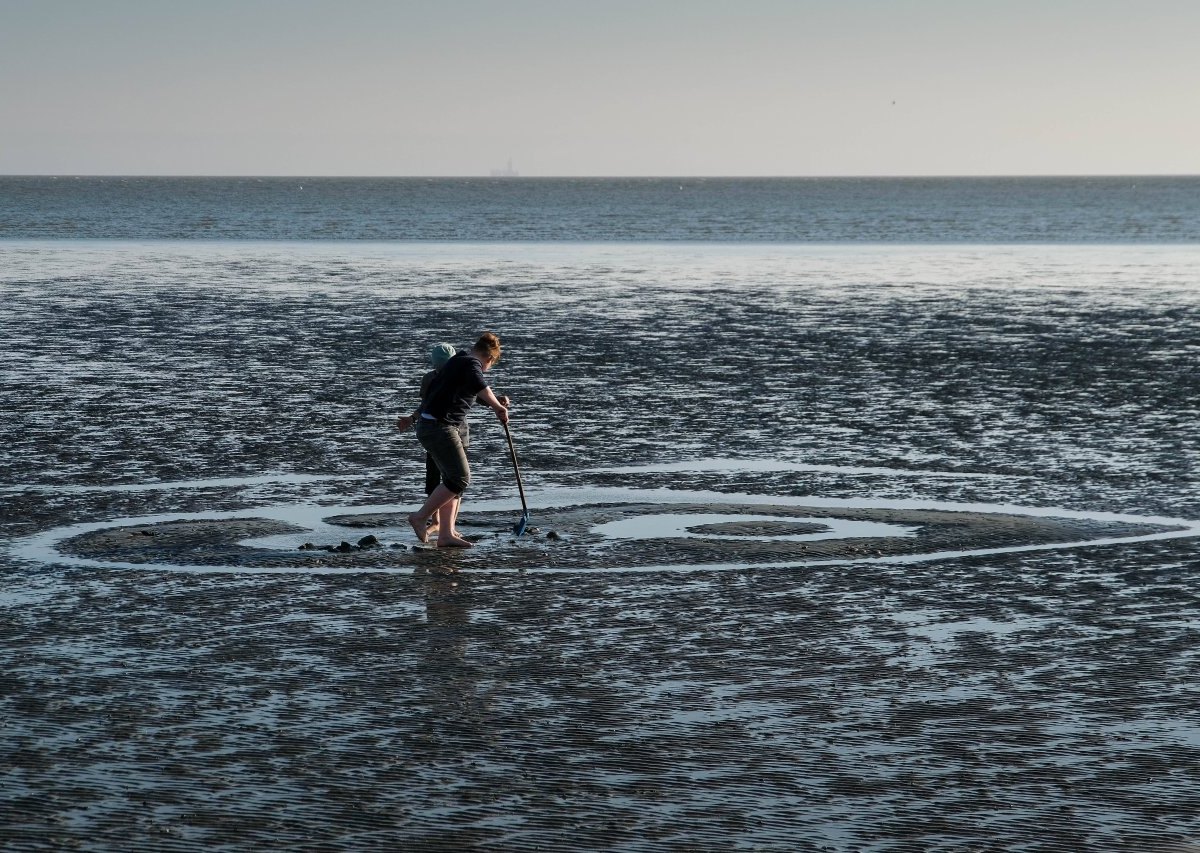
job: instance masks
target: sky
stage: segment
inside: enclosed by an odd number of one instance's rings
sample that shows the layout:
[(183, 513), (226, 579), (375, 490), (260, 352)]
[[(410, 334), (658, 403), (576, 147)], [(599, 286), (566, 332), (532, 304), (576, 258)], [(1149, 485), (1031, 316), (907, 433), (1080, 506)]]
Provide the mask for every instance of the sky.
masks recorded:
[(470, 176), (511, 164), (523, 176), (712, 176), (1200, 174), (1200, 1), (1182, 0), (507, 0), (0, 0), (0, 174)]

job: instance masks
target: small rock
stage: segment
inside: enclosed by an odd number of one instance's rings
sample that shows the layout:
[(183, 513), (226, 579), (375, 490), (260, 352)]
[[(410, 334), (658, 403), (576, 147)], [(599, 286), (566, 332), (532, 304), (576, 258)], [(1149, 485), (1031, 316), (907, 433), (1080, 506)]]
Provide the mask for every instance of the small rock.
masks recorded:
[(550, 530), (546, 535), (546, 539), (556, 541), (561, 539), (560, 535), (556, 531)]
[(145, 536), (153, 536), (155, 535), (154, 531), (150, 530), (139, 530), (140, 535)]
[(378, 539), (373, 535), (367, 535), (358, 540), (357, 544), (359, 548), (370, 548), (378, 546), (380, 544)]
[(391, 549), (398, 550), (408, 550), (407, 546), (401, 543), (395, 543), (391, 545)]
[(306, 551), (315, 550), (315, 546), (311, 542), (307, 542), (299, 546), (298, 550), (302, 550)]
[(351, 545), (349, 542), (343, 541), (334, 549), (341, 553), (347, 553), (355, 550), (355, 546)]

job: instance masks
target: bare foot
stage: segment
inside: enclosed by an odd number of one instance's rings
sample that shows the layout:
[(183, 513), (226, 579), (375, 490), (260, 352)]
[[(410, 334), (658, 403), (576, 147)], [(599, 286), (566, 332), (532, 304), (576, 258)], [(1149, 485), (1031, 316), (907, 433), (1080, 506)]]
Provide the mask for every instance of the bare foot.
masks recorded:
[(408, 520), (418, 540), (423, 543), (428, 541), (427, 527), (426, 526), (427, 519), (422, 518), (419, 513), (409, 514)]
[(437, 542), (438, 547), (444, 547), (467, 548), (474, 547), (474, 543), (461, 537), (451, 536), (444, 539), (440, 537)]

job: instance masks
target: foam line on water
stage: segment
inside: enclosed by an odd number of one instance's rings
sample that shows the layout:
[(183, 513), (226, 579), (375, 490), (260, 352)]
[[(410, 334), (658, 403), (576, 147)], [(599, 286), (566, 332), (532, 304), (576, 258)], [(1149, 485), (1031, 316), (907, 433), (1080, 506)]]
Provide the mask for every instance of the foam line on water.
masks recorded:
[(801, 463), (769, 459), (749, 459), (708, 458), (665, 463), (651, 463), (639, 465), (586, 468), (582, 473), (593, 474), (602, 473), (625, 474), (690, 472), (700, 473), (711, 472), (776, 473), (783, 472), (800, 472), (863, 476), (892, 476), (940, 479), (1013, 479), (1012, 475), (1006, 475), (966, 472), (943, 472), (863, 466), (849, 466)]

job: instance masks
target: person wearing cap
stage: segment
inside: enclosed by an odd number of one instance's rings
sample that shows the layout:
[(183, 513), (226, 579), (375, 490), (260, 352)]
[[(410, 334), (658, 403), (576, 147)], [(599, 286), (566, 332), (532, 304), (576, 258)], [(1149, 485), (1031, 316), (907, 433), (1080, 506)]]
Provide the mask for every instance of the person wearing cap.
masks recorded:
[[(437, 373), (456, 352), (455, 347), (445, 342), (432, 345), (429, 355), (431, 369), (424, 374), (420, 382), (420, 397), (423, 401), (428, 393), (430, 384)], [(425, 494), (430, 495), (441, 481), (440, 473), (432, 457), (427, 451), (425, 455), (426, 476), (425, 481)], [(419, 414), (419, 406), (411, 415), (403, 415), (398, 418), (397, 425), (398, 430), (403, 432), (412, 427)], [(464, 450), (469, 446), (469, 425), (465, 418), (458, 428)], [(434, 513), (427, 533), (437, 533), (440, 528), (440, 513)], [(452, 528), (451, 535), (458, 537), (458, 531)]]
[(493, 408), (502, 424), (508, 422), (509, 397), (494, 395), (483, 376), (500, 358), (500, 341), (494, 334), (486, 331), (469, 351), (456, 352), (449, 344), (439, 344), (432, 348), (430, 358), (435, 368), (422, 377), (421, 403), (411, 416), (400, 416), (397, 426), (402, 432), (415, 424), (418, 439), (426, 449), (426, 504), (408, 519), (419, 541), (425, 542), (436, 528), (438, 547), (471, 547), (472, 543), (458, 533), (456, 522), (462, 494), (471, 480), (466, 452), (469, 442), (468, 411), (477, 400)]

